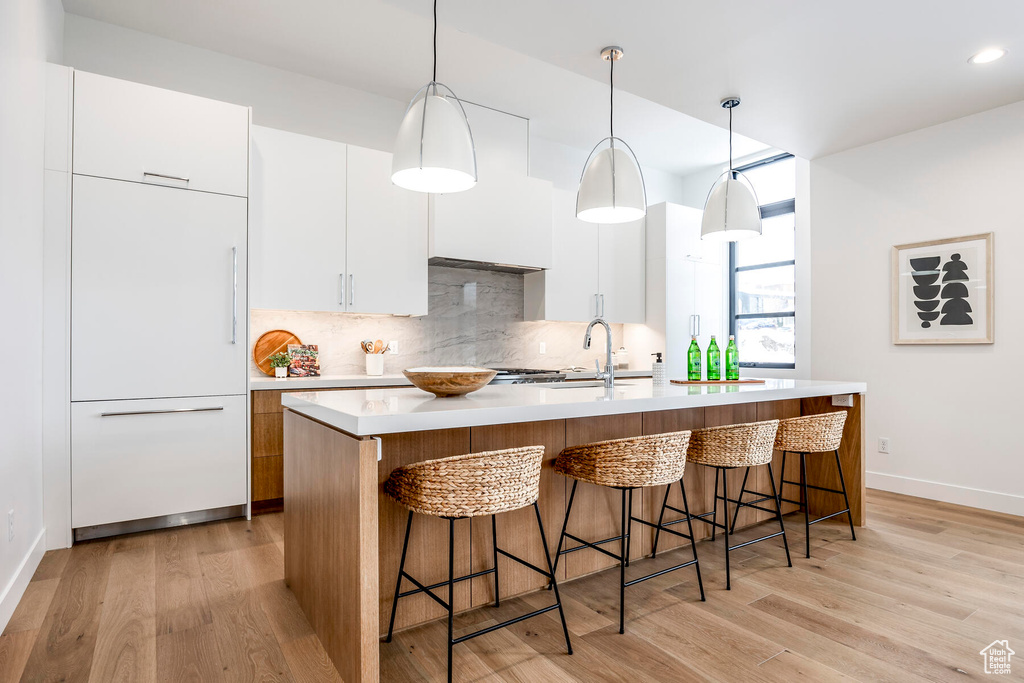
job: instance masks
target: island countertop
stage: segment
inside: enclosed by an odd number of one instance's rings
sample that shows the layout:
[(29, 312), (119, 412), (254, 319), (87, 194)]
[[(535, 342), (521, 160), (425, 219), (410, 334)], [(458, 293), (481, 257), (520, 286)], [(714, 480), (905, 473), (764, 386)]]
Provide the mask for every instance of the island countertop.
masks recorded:
[(366, 436), (453, 428), (587, 417), (850, 394), (865, 394), (867, 388), (864, 382), (811, 380), (769, 379), (763, 384), (715, 385), (672, 385), (656, 387), (649, 378), (619, 380), (609, 393), (603, 386), (582, 386), (567, 384), (490, 385), (464, 397), (437, 398), (416, 388), (371, 389), (340, 392), (302, 392), (283, 394), (281, 403), (288, 409), (355, 436)]

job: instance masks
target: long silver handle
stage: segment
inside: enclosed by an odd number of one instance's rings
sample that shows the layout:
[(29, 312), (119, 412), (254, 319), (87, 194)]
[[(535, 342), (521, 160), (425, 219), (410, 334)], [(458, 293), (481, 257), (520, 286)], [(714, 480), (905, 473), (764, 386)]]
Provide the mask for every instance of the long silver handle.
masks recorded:
[(600, 317), (604, 317), (605, 315), (605, 298), (604, 294), (600, 294), (600, 306), (601, 310)]
[(236, 246), (232, 248), (232, 327), (231, 344), (237, 344), (238, 305), (238, 248)]
[(356, 305), (354, 301), (355, 297), (354, 274), (349, 274), (349, 306), (353, 306)]
[(599, 294), (595, 293), (594, 296), (594, 317), (600, 317), (599, 306)]
[(339, 305), (344, 306), (345, 304), (345, 293), (346, 289), (345, 284), (345, 276), (344, 272), (339, 274), (340, 282), (340, 294)]
[(185, 177), (163, 174), (145, 171), (143, 171), (143, 176), (144, 176), (173, 180), (188, 183), (190, 178)]
[(224, 406), (218, 406), (214, 407), (190, 408), (151, 410), (134, 411), (112, 412), (100, 413), (101, 417), (141, 415), (183, 413), (200, 412), (223, 411)]
[(694, 329), (693, 336), (700, 337), (700, 316), (701, 315), (697, 314), (693, 316), (694, 320)]

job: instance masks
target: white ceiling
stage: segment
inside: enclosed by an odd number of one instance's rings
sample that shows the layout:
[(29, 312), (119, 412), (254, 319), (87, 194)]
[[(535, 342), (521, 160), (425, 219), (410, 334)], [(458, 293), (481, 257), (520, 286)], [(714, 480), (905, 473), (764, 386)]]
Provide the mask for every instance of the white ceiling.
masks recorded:
[[(725, 114), (717, 102), (726, 95), (740, 94), (744, 103), (736, 112), (735, 129), (750, 139), (737, 139), (737, 157), (772, 146), (812, 158), (1024, 99), (1024, 3), (1017, 0), (862, 0), (852, 4), (817, 0), (647, 1), (578, 0), (497, 2), (489, 0), (439, 0), (439, 78), (463, 98), (530, 117), (536, 135), (585, 149), (607, 134), (607, 64), (597, 58), (601, 47), (615, 43), (625, 48), (626, 58), (616, 66), (616, 132), (634, 147), (642, 163), (682, 173), (720, 163), (725, 155)], [(63, 0), (66, 11), (405, 101), (430, 77), (430, 0), (88, 0)], [(968, 65), (967, 57), (988, 44), (1009, 48), (1008, 57), (985, 66)]]

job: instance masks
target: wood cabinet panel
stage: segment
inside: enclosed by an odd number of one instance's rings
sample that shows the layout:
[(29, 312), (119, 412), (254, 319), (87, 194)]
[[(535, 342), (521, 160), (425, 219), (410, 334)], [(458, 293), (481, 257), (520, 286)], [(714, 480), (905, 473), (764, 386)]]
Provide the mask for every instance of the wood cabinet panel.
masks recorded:
[(262, 501), (269, 501), (283, 498), (284, 493), (283, 470), (283, 454), (266, 457), (254, 458), (252, 464), (252, 499), (254, 503)]
[[(476, 427), (472, 427), (472, 451), (478, 452), (507, 448), (541, 445), (545, 446), (538, 503), (550, 552), (553, 560), (565, 511), (566, 479), (552, 470), (553, 462), (565, 444), (565, 422), (561, 420)], [(499, 547), (542, 568), (546, 568), (546, 560), (542, 551), (533, 506), (496, 516)], [(536, 572), (505, 558), (499, 558), (500, 589), (502, 597), (517, 595), (546, 586), (547, 580)], [(472, 518), (472, 571), (480, 571), (493, 566), (493, 551), (491, 521), (489, 517)], [(472, 593), (473, 606), (479, 606), (493, 602), (494, 576), (484, 576), (473, 580)], [(564, 564), (559, 567), (558, 577), (565, 578)]]
[[(803, 415), (817, 414), (844, 410), (848, 413), (841, 444), (839, 449), (854, 525), (863, 526), (867, 520), (864, 503), (865, 491), (865, 430), (864, 410), (865, 394), (854, 394), (854, 408), (840, 408), (832, 406), (830, 396), (801, 399), (801, 411)], [(835, 459), (831, 454), (814, 454), (807, 458), (807, 476), (811, 484), (836, 489), (840, 489), (840, 479), (834, 463)], [(841, 495), (812, 491), (809, 496), (811, 516), (826, 514), (842, 509)], [(837, 519), (844, 521), (845, 515)]]
[(283, 407), (281, 404), (281, 396), (285, 391), (269, 390), (256, 390), (252, 392), (252, 410), (254, 414), (265, 413), (279, 413), (283, 412)]
[(252, 416), (252, 458), (257, 459), (268, 456), (279, 456), (283, 454), (283, 413), (257, 413)]

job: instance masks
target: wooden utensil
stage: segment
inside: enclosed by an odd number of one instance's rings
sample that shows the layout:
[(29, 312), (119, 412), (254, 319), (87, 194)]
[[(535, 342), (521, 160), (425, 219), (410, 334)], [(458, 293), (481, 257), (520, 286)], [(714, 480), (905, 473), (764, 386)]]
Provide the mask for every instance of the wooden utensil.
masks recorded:
[(378, 339), (374, 342), (373, 349), (373, 353), (378, 354), (382, 352), (384, 345), (382, 339)]
[(368, 354), (372, 353), (373, 343), (369, 340), (364, 340), (360, 343), (362, 349), (364, 353)]
[(259, 337), (253, 347), (252, 357), (258, 368), (265, 374), (269, 376), (274, 376), (274, 370), (270, 364), (270, 356), (280, 352), (287, 353), (288, 344), (302, 345), (301, 340), (294, 334), (289, 331), (277, 329), (266, 332)]

